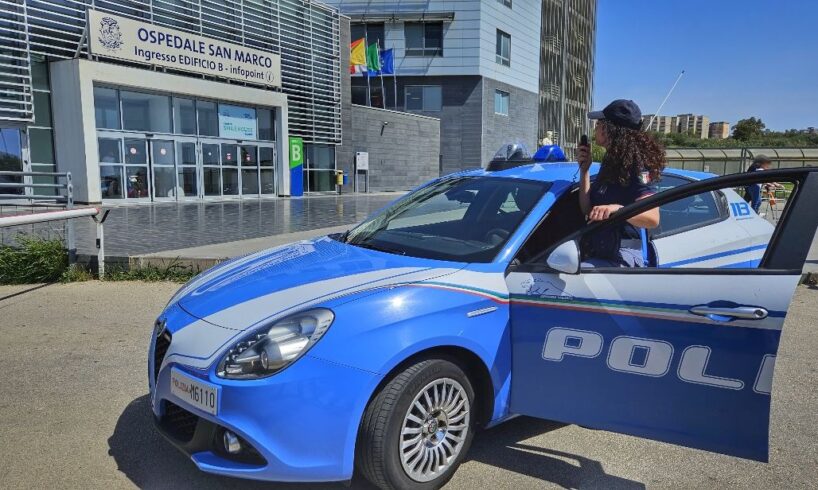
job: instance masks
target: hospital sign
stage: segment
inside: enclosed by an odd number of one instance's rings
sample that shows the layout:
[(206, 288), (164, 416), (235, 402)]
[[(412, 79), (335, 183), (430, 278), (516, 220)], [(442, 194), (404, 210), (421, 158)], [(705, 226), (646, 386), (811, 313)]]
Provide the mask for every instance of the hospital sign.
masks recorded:
[(159, 66), (246, 82), (261, 84), (272, 87), (280, 87), (280, 55), (156, 25), (89, 9), (87, 33), (90, 51), (94, 55)]

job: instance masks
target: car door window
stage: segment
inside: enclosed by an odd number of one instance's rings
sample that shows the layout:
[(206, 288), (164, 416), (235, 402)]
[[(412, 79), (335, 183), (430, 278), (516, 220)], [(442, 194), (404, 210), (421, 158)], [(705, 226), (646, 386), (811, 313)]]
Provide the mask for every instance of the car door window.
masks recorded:
[[(650, 238), (656, 239), (718, 222), (729, 216), (726, 196), (722, 192), (712, 191), (678, 200), (660, 207), (660, 223), (658, 227), (650, 231)], [(663, 175), (662, 179), (657, 184), (657, 192), (663, 192), (691, 182), (692, 181), (671, 175)]]
[[(764, 196), (758, 213), (732, 186), (670, 200), (660, 205), (660, 225), (649, 232), (650, 243), (643, 247), (637, 241), (623, 239), (623, 248), (630, 247), (630, 251), (619, 250), (618, 256), (602, 257), (596, 256), (592, 246), (594, 234), (621, 227), (623, 221), (615, 216), (609, 224), (600, 230), (586, 234), (580, 239), (583, 268), (588, 269), (612, 267), (632, 267), (640, 260), (649, 267), (671, 268), (754, 268), (759, 266), (775, 230), (775, 226), (783, 213), (789, 196), (776, 198), (771, 190), (784, 186), (782, 182), (763, 182), (759, 184), (762, 189), (771, 189)], [(638, 258), (621, 257), (628, 253)]]

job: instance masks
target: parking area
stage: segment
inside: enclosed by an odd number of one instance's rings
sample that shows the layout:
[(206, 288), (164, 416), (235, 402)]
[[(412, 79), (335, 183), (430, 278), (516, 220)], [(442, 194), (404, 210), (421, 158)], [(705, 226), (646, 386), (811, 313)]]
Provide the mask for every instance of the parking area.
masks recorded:
[[(296, 488), (345, 488), (340, 485), (295, 485), (261, 484), (201, 474), (192, 463), (163, 440), (153, 428), (147, 394), (146, 355), (152, 323), (178, 285), (165, 283), (111, 283), (89, 282), (63, 285), (0, 287), (0, 354), (4, 367), (0, 374), (0, 481), (4, 488)], [(446, 488), (657, 488), (662, 487), (815, 488), (818, 469), (818, 290), (801, 286), (786, 322), (776, 369), (772, 416), (770, 464), (757, 463), (615, 434), (521, 417), (477, 436), (467, 461)], [(365, 483), (355, 480), (352, 488), (370, 488)]]

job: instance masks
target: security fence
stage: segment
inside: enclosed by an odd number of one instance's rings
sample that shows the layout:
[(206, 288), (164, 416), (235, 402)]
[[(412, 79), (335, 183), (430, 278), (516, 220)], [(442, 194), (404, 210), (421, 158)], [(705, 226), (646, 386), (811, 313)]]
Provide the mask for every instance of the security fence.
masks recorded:
[(668, 167), (713, 173), (719, 175), (723, 175), (745, 171), (757, 156), (764, 155), (770, 159), (772, 163), (771, 168), (795, 168), (809, 166), (818, 166), (818, 148), (667, 148), (666, 153)]

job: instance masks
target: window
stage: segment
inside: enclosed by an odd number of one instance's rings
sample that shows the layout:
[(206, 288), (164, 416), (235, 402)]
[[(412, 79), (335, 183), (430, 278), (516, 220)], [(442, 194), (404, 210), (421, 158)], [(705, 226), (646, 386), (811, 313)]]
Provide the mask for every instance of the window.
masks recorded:
[(727, 204), (723, 194), (715, 192), (708, 192), (675, 201), (660, 208), (660, 225), (656, 228), (649, 231), (652, 239), (662, 238), (703, 227), (720, 221), (728, 216)]
[[(687, 231), (709, 225), (727, 218), (729, 214), (727, 200), (722, 192), (708, 192), (674, 201), (660, 208), (660, 225), (650, 232), (651, 238), (656, 239)], [(691, 182), (692, 181), (665, 174), (657, 184), (657, 192), (665, 191)]]
[(441, 86), (406, 86), (405, 91), (405, 107), (407, 111), (437, 112), (442, 110), (442, 91)]
[(174, 121), (175, 133), (180, 134), (196, 134), (197, 129), (195, 105), (194, 100), (190, 99), (174, 97), (173, 101)]
[(171, 133), (171, 110), (170, 97), (163, 95), (126, 91), (120, 91), (120, 95), (122, 107), (123, 129), (128, 130), (167, 133)]
[(520, 179), (509, 179), (486, 177), (462, 177), (442, 179), (411, 194), (407, 198), (395, 203), (351, 231), (347, 239), (350, 244), (424, 258), (470, 262), (490, 262), (546, 191), (551, 184)]
[(257, 108), (258, 128), (258, 139), (261, 140), (271, 141), (275, 140), (275, 111), (271, 109)]
[(436, 57), (443, 56), (443, 22), (417, 23), (406, 22), (404, 28), (406, 51), (406, 56), (425, 57)]
[(303, 178), (304, 192), (326, 192), (335, 190), (335, 176), (336, 162), (335, 147), (330, 145), (304, 144), (305, 161)]
[(366, 24), (360, 23), (350, 25), (351, 36), (351, 40), (354, 41), (365, 37), (367, 43), (370, 44), (379, 43), (381, 49), (385, 49), (385, 27), (384, 23), (370, 23)]
[(204, 136), (219, 136), (219, 128), (217, 106), (216, 102), (198, 101), (196, 105), (198, 118), (198, 125), (199, 135)]
[(496, 62), (505, 66), (510, 66), (511, 35), (498, 29), (496, 39)]
[(512, 8), (512, 0), (497, 0), (497, 2), (509, 8)]
[(351, 88), (351, 98), (353, 104), (362, 105), (367, 105), (367, 86), (361, 86), (353, 85)]
[(510, 93), (499, 90), (495, 90), (494, 109), (495, 113), (500, 115), (509, 116), (509, 107)]
[[(768, 183), (749, 185), (759, 192), (758, 212), (754, 210), (753, 203), (747, 203), (741, 193), (745, 191), (726, 188), (676, 198), (659, 204), (660, 222), (658, 227), (649, 231), (649, 246), (642, 251), (638, 233), (632, 234), (627, 231), (630, 225), (623, 225), (620, 219), (613, 219), (610, 224), (585, 234), (580, 242), (584, 269), (617, 266), (634, 266), (628, 259), (622, 265), (617, 261), (617, 257), (626, 258), (627, 254), (614, 246), (615, 257), (599, 257), (599, 247), (595, 246), (600, 236), (606, 240), (612, 230), (619, 230), (623, 241), (621, 247), (632, 249), (632, 256), (649, 267), (660, 268), (706, 269), (719, 268), (754, 268), (758, 267), (774, 232), (777, 221), (785, 205), (785, 199), (769, 200), (769, 192), (777, 185)], [(685, 180), (664, 176), (663, 182), (676, 180), (681, 184)], [(788, 194), (790, 187), (780, 186)], [(659, 185), (666, 190), (674, 183), (670, 186)], [(631, 245), (625, 244), (625, 240), (631, 241)], [(611, 249), (605, 245), (602, 250)]]
[(121, 129), (120, 111), (118, 93), (116, 89), (100, 87), (94, 87), (94, 94), (95, 116), (97, 129)]
[[(54, 172), (56, 160), (54, 152), (50, 85), (47, 60), (42, 56), (32, 55), (31, 63), (32, 90), (34, 109), (34, 122), (28, 126), (28, 133), (30, 156), (30, 170), (36, 172)], [(32, 184), (55, 184), (55, 178), (48, 176), (32, 176)], [(57, 189), (40, 188), (34, 193), (39, 194), (58, 194)], [(17, 192), (12, 188), (12, 193)]]

